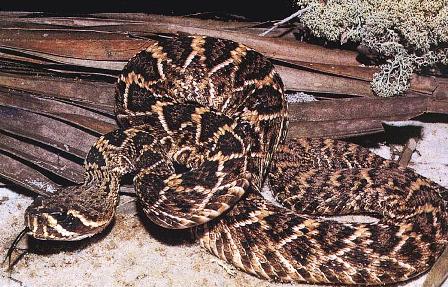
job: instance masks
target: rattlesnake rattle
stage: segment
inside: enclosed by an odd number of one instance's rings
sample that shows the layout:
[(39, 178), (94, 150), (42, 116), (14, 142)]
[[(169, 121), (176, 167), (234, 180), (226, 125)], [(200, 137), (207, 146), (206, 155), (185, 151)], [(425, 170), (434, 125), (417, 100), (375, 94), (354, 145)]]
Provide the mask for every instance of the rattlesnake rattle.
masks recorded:
[[(134, 184), (139, 203), (148, 218), (162, 227), (173, 229), (191, 228), (201, 245), (213, 254), (246, 272), (273, 281), (352, 285), (383, 285), (409, 280), (428, 270), (446, 247), (448, 236), (447, 211), (448, 193), (446, 189), (408, 169), (401, 168), (396, 163), (384, 159), (357, 145), (330, 139), (286, 139), (288, 122), (287, 104), (281, 79), (267, 59), (247, 46), (228, 40), (198, 36), (182, 36), (162, 39), (136, 55), (127, 64), (118, 78), (116, 90), (116, 114), (120, 128), (103, 136), (93, 145), (85, 160), (85, 184), (61, 189), (51, 196), (38, 196), (25, 212), (26, 232), (35, 238), (45, 240), (78, 240), (100, 233), (114, 218), (121, 176), (130, 173), (134, 174)], [(375, 216), (378, 221), (366, 223), (340, 222), (328, 217), (349, 214)], [(284, 208), (267, 201), (259, 192), (267, 179), (270, 184), (274, 197)]]

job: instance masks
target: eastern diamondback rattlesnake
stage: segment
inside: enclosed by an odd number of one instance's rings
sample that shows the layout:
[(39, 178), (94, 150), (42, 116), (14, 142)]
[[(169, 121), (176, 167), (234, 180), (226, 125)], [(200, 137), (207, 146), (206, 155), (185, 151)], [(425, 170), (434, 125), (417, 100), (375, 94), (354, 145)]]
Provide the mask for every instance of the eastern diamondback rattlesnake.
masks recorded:
[[(269, 280), (320, 283), (373, 285), (391, 283), (406, 280), (428, 270), (444, 249), (448, 238), (447, 210), (448, 194), (447, 190), (409, 169), (402, 169), (393, 162), (381, 158), (361, 147), (340, 141), (317, 139), (296, 139), (285, 142), (288, 120), (282, 81), (269, 61), (259, 53), (243, 45), (227, 40), (196, 36), (163, 39), (132, 58), (119, 77), (116, 90), (116, 114), (121, 128), (100, 138), (91, 149), (85, 161), (85, 184), (60, 190), (51, 197), (39, 196), (27, 210), (25, 219), (29, 234), (39, 239), (78, 240), (101, 232), (114, 219), (120, 181), (124, 174), (133, 173), (136, 192), (141, 206), (151, 221), (166, 228), (192, 228), (202, 245), (213, 254), (247, 272)], [(341, 223), (325, 216), (367, 213), (378, 218), (378, 223)], [(270, 182), (275, 198), (287, 208), (279, 207), (265, 200), (259, 192), (267, 177)]]

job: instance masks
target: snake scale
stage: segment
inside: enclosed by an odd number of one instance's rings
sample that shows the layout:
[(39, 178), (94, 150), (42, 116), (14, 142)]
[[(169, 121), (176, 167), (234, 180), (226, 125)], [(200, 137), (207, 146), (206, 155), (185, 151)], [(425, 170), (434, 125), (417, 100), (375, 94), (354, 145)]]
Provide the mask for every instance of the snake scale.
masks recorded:
[[(29, 233), (37, 239), (77, 240), (100, 233), (114, 219), (121, 177), (132, 173), (138, 201), (148, 218), (162, 227), (173, 229), (191, 228), (203, 247), (218, 257), (246, 272), (272, 281), (356, 285), (381, 285), (408, 280), (428, 270), (446, 247), (448, 236), (447, 190), (409, 169), (400, 168), (396, 163), (384, 159), (357, 145), (330, 139), (286, 139), (288, 123), (287, 106), (282, 82), (271, 63), (261, 54), (246, 46), (229, 40), (199, 36), (179, 36), (160, 40), (131, 58), (118, 78), (116, 89), (116, 114), (120, 128), (99, 138), (85, 158), (85, 184), (61, 189), (52, 196), (38, 196), (26, 211), (25, 222)], [(377, 219), (366, 223), (337, 221), (330, 216), (350, 215), (371, 215)], [(278, 205), (264, 199), (260, 192), (267, 178)]]

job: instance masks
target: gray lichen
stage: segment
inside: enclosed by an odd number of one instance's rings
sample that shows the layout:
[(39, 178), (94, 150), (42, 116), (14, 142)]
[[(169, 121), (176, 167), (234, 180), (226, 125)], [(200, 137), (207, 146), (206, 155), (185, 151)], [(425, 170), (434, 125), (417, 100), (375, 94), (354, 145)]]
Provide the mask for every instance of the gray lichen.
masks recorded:
[(356, 43), (381, 56), (388, 62), (380, 66), (381, 70), (375, 74), (372, 83), (372, 89), (377, 95), (387, 97), (401, 94), (408, 88), (411, 76), (414, 71), (418, 72), (423, 68), (430, 68), (439, 65), (448, 65), (448, 0), (329, 0), (325, 2), (318, 0), (297, 0), (298, 7), (302, 8), (311, 6), (312, 8), (302, 15), (300, 20), (310, 31), (314, 37), (321, 38), (331, 42), (339, 42), (343, 44), (347, 42)]
[(413, 68), (413, 64), (411, 59), (405, 51), (401, 51), (392, 58), (388, 63), (381, 66), (381, 71), (374, 74), (373, 80), (371, 85), (373, 90), (375, 94), (380, 95), (384, 97), (390, 97), (396, 95), (401, 94), (409, 88), (409, 80), (412, 74)]

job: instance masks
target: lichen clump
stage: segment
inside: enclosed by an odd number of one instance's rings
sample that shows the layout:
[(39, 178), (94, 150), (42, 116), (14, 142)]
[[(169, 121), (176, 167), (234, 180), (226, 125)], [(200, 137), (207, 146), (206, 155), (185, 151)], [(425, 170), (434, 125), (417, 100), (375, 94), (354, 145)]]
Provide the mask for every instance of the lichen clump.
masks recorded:
[(375, 54), (386, 62), (380, 66), (381, 71), (375, 74), (372, 83), (372, 89), (379, 96), (387, 97), (400, 94), (407, 90), (411, 76), (414, 71), (420, 71), (424, 68), (433, 68), (439, 65), (448, 66), (448, 0), (329, 0), (325, 1), (317, 0), (296, 0), (299, 8), (313, 7), (301, 16), (300, 20), (314, 37), (321, 38), (331, 42), (339, 42), (343, 44), (347, 42), (356, 43)]

